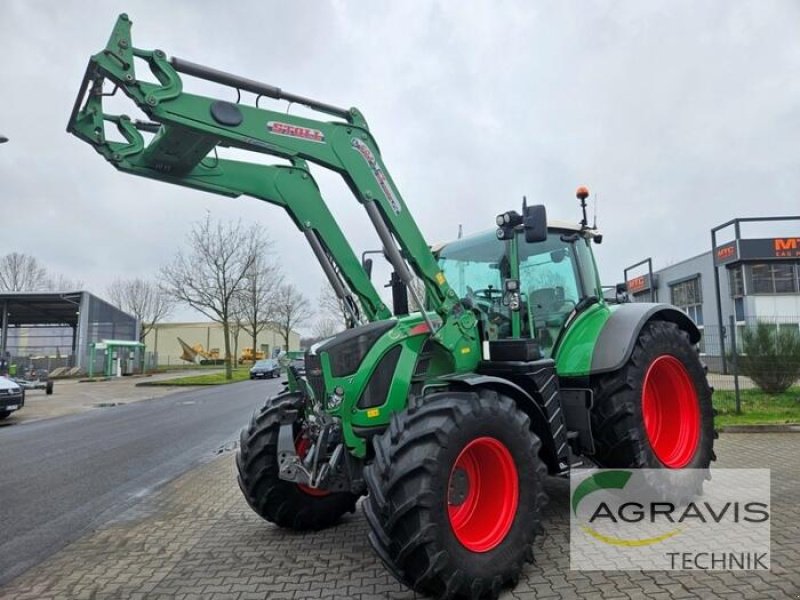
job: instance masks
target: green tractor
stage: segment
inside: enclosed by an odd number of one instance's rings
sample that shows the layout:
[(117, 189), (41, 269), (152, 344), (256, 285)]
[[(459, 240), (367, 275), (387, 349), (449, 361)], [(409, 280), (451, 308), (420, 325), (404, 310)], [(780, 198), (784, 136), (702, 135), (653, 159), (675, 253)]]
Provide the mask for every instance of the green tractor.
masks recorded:
[[(248, 195), (284, 208), (310, 245), (350, 317), (351, 328), (308, 349), (303, 377), (290, 368), (287, 388), (265, 402), (242, 433), (237, 460), (239, 487), (255, 512), (280, 527), (313, 531), (333, 525), (362, 498), (373, 548), (391, 572), (412, 589), (438, 598), (496, 598), (502, 588), (516, 583), (541, 526), (545, 475), (565, 475), (580, 461), (605, 467), (682, 469), (706, 468), (714, 458), (711, 394), (696, 348), (701, 333), (684, 312), (666, 304), (610, 303), (604, 299), (591, 247), (602, 237), (585, 219), (586, 189), (578, 190), (584, 217), (578, 225), (547, 222), (544, 206), (526, 206), (497, 215), (496, 229), (430, 248), (389, 174), (362, 113), (288, 93), (275, 87), (131, 45), (129, 17), (120, 15), (106, 48), (92, 57), (67, 128), (122, 171), (232, 197)], [(369, 276), (330, 213), (308, 167), (308, 161), (341, 174), (373, 224), (394, 272), (394, 310), (384, 305)], [(236, 89), (236, 103), (184, 92), (181, 73)], [(103, 97), (120, 89), (149, 117), (145, 122), (103, 112)], [(257, 106), (261, 96), (291, 102), (334, 118), (324, 121)], [(289, 164), (275, 165), (227, 159), (217, 155), (216, 147), (228, 147), (282, 158)], [(133, 59), (147, 65), (156, 81), (138, 78)], [(106, 139), (105, 122), (115, 124), (124, 141)], [(254, 106), (240, 101), (241, 91), (257, 95)], [(424, 284), (424, 299), (411, 284), (414, 275)]]

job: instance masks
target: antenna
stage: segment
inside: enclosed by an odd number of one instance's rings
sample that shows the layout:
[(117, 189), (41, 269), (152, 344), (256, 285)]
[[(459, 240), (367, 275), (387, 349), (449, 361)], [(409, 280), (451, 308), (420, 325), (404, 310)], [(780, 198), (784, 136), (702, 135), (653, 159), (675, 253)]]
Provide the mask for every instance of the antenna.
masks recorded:
[(599, 197), (599, 193), (596, 193), (593, 197), (593, 224), (592, 229), (596, 230), (597, 228), (597, 202)]
[(463, 226), (464, 225), (460, 224), (458, 226), (458, 234), (457, 239), (461, 239), (463, 234)]

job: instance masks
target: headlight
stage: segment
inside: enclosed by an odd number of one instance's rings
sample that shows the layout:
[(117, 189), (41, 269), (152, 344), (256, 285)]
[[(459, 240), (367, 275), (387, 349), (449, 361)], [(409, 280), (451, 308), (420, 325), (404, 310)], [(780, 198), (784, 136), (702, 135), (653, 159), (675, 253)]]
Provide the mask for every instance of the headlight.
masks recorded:
[(340, 407), (342, 403), (344, 395), (344, 390), (341, 386), (337, 386), (332, 394), (328, 397), (327, 406), (328, 409), (334, 410)]

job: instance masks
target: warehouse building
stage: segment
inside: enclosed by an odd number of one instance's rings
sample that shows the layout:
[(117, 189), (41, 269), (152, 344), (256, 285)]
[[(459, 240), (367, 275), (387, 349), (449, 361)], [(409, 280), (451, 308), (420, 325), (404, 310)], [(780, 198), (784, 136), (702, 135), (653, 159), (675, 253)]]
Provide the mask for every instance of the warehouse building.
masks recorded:
[[(50, 372), (63, 368), (62, 373), (70, 370), (74, 374), (88, 372), (92, 346), (100, 343), (100, 351), (96, 351), (97, 372), (102, 372), (102, 365), (107, 362), (102, 343), (109, 340), (138, 342), (139, 324), (135, 318), (87, 291), (64, 292), (0, 292), (0, 305), (2, 309), (2, 327), (0, 331), (0, 354), (6, 363), (15, 365), (20, 369), (36, 368)], [(124, 350), (114, 357), (124, 363), (124, 372), (137, 369), (141, 362), (140, 349)]]
[(711, 371), (722, 371), (724, 364), (723, 346), (729, 350), (732, 337), (729, 332), (732, 322), (737, 332), (746, 326), (761, 321), (770, 323), (779, 329), (783, 327), (800, 328), (800, 237), (768, 237), (748, 238), (742, 236), (742, 224), (758, 223), (778, 226), (778, 222), (795, 222), (800, 231), (800, 216), (787, 217), (739, 218), (712, 229), (712, 246), (709, 251), (654, 271), (651, 258), (645, 259), (625, 269), (625, 279), (631, 301), (672, 303), (685, 311), (704, 333), (699, 349)]
[[(149, 353), (153, 353), (158, 365), (165, 366), (180, 364), (189, 364), (188, 356), (197, 351), (197, 363), (201, 360), (214, 360), (210, 357), (224, 358), (225, 348), (222, 324), (213, 322), (180, 322), (176, 323), (159, 323), (147, 333), (144, 341)], [(275, 326), (268, 326), (258, 334), (256, 342), (257, 351), (269, 358), (276, 349), (286, 349), (283, 337)], [(241, 328), (238, 332), (238, 345), (235, 338), (231, 344), (231, 351), (241, 358), (242, 354), (252, 347), (252, 337)], [(300, 349), (300, 334), (292, 331), (289, 337), (289, 351), (296, 351)], [(186, 346), (192, 349), (187, 355)]]

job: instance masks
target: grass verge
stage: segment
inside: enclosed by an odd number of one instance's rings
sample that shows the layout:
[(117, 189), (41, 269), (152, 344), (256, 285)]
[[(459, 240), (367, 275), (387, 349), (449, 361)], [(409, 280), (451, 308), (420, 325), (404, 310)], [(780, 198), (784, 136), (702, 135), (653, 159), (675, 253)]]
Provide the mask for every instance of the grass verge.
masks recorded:
[(226, 380), (224, 371), (199, 375), (194, 375), (152, 382), (144, 382), (144, 385), (151, 386), (186, 386), (209, 385), (216, 385), (233, 383), (249, 379), (249, 368), (233, 369), (231, 380)]
[(800, 423), (800, 387), (792, 387), (784, 393), (775, 395), (768, 395), (759, 390), (740, 390), (741, 408), (741, 414), (737, 415), (735, 411), (735, 393), (731, 391), (716, 391), (713, 395), (713, 405), (718, 411), (715, 420), (715, 427), (723, 427), (729, 425), (754, 425)]

